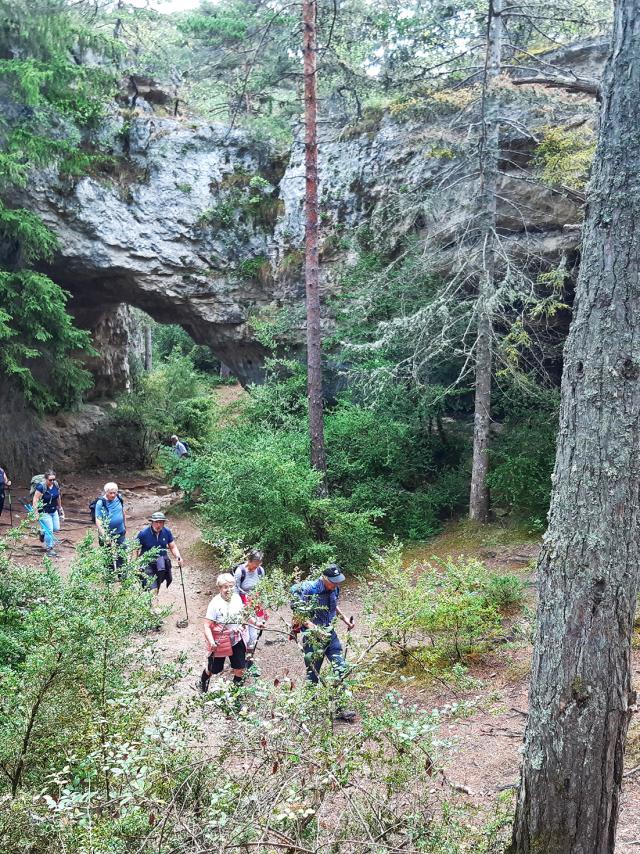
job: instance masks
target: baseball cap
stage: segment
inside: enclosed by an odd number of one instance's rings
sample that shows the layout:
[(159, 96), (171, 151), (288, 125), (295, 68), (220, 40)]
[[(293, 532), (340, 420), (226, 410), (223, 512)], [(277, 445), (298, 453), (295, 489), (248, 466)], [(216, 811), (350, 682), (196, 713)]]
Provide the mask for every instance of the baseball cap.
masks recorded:
[(334, 563), (326, 567), (322, 573), (325, 578), (335, 584), (341, 584), (346, 580), (344, 575), (340, 566)]

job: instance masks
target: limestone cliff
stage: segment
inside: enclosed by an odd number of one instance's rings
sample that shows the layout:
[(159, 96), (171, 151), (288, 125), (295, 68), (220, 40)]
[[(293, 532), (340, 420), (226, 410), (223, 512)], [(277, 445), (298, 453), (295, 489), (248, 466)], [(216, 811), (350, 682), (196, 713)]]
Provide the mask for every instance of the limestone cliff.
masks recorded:
[[(254, 333), (251, 319), (284, 307), (296, 309), (300, 322), (292, 336), (303, 342), (304, 290), (300, 264), (303, 229), (303, 150), (299, 135), (286, 156), (244, 131), (178, 117), (159, 116), (143, 91), (137, 93), (134, 110), (116, 108), (99, 133), (115, 157), (110, 167), (78, 180), (62, 179), (51, 170), (37, 174), (28, 189), (11, 201), (36, 211), (59, 237), (60, 251), (47, 272), (72, 294), (71, 309), (81, 325), (92, 330), (102, 357), (91, 365), (97, 378), (97, 395), (107, 395), (127, 387), (130, 340), (121, 306), (136, 306), (160, 322), (181, 324), (197, 342), (207, 344), (243, 383), (259, 380), (265, 352)], [(476, 152), (469, 142), (474, 90), (453, 90), (444, 98), (393, 104), (389, 110), (370, 111), (353, 124), (329, 115), (322, 127), (320, 154), (324, 287), (335, 287), (337, 265), (349, 261), (348, 237), (362, 227), (372, 230), (377, 247), (394, 254), (408, 233), (439, 249), (443, 272), (456, 248), (460, 228), (477, 195)], [(544, 267), (577, 253), (583, 197), (565, 188), (549, 189), (533, 179), (533, 154), (547, 127), (594, 126), (596, 102), (586, 95), (533, 87), (513, 88), (503, 124), (499, 225), (504, 239), (528, 262)], [(574, 48), (569, 58), (577, 75), (598, 75), (607, 46), (596, 42)]]

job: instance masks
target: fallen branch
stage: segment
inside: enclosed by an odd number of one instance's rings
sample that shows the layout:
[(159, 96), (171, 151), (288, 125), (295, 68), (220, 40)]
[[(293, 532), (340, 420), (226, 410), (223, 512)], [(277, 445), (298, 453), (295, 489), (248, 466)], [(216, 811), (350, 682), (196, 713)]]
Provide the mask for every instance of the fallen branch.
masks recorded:
[(511, 80), (514, 85), (540, 85), (551, 88), (561, 88), (571, 92), (576, 92), (590, 95), (594, 97), (598, 98), (600, 94), (600, 85), (599, 81), (589, 78), (573, 78), (557, 76), (548, 76), (538, 75), (531, 77), (516, 77)]

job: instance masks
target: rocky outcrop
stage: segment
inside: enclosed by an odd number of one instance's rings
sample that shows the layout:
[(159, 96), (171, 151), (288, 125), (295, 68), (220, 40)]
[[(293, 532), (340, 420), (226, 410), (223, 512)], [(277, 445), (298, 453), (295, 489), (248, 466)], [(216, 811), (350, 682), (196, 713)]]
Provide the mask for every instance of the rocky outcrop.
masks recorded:
[(129, 126), (114, 121), (111, 136), (127, 148), (121, 151), (120, 170), (113, 178), (97, 174), (69, 185), (50, 173), (41, 173), (19, 201), (38, 213), (58, 236), (61, 251), (47, 272), (72, 294), (71, 309), (81, 325), (94, 330), (103, 322), (105, 313), (122, 303), (139, 307), (160, 322), (181, 324), (199, 343), (209, 344), (224, 363), (245, 382), (258, 379), (264, 350), (251, 334), (251, 314), (275, 300), (295, 297), (288, 285), (279, 291), (273, 285), (267, 260), (272, 240), (272, 228), (278, 208), (276, 188), (281, 163), (265, 144), (251, 143), (244, 133), (226, 128), (159, 118), (134, 117)]
[[(39, 174), (19, 201), (38, 213), (59, 237), (60, 252), (48, 272), (72, 294), (71, 308), (81, 325), (92, 329), (102, 355), (102, 365), (94, 364), (99, 394), (128, 385), (128, 373), (121, 350), (129, 346), (116, 312), (118, 305), (135, 305), (160, 322), (180, 323), (197, 342), (208, 344), (224, 364), (245, 383), (260, 379), (264, 350), (253, 332), (252, 319), (280, 307), (303, 306), (300, 254), (303, 232), (303, 147), (297, 139), (286, 162), (268, 144), (241, 131), (181, 118), (165, 117), (129, 109), (115, 112), (99, 133), (115, 155), (116, 165), (74, 182), (62, 180), (51, 172)], [(443, 266), (455, 246), (460, 226), (474, 205), (478, 190), (474, 151), (468, 139), (468, 124), (460, 121), (460, 90), (447, 96), (396, 105), (393, 110), (365, 115), (360, 125), (324, 124), (320, 162), (325, 288), (333, 287), (335, 261), (344, 258), (344, 237), (364, 227), (373, 230), (377, 247), (393, 253), (409, 231), (439, 247)], [(514, 88), (506, 110), (503, 139), (503, 175), (500, 190), (499, 227), (513, 251), (549, 265), (578, 246), (581, 205), (579, 194), (546, 188), (531, 179), (531, 157), (546, 126), (593, 123), (594, 101), (583, 95)], [(596, 74), (604, 48), (595, 42), (572, 51), (580, 73)], [(148, 109), (161, 100), (155, 82), (140, 78), (130, 84)]]

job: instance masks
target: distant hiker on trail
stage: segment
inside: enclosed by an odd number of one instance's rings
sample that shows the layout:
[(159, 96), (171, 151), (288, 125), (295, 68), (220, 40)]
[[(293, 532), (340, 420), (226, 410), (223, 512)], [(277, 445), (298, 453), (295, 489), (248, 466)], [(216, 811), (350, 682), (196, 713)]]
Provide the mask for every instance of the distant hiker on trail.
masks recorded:
[(5, 489), (11, 487), (11, 482), (8, 478), (5, 470), (0, 466), (0, 517), (3, 510), (5, 498)]
[[(267, 616), (263, 609), (253, 607), (250, 594), (266, 573), (262, 566), (263, 552), (256, 550), (249, 552), (245, 562), (236, 566), (234, 572), (236, 591), (240, 596), (244, 604), (253, 609), (256, 617), (266, 621)], [(254, 624), (248, 624), (247, 657), (252, 659), (258, 637), (258, 630)]]
[(146, 589), (153, 590), (155, 595), (159, 595), (159, 588), (164, 581), (167, 587), (172, 583), (172, 564), (167, 552), (171, 552), (176, 561), (181, 562), (181, 556), (170, 529), (165, 526), (166, 516), (161, 512), (154, 512), (149, 519), (150, 525), (141, 530), (137, 535), (139, 546), (137, 556), (143, 555), (153, 549), (159, 549), (158, 555), (150, 561), (143, 570), (143, 584)]
[(56, 479), (55, 471), (50, 469), (45, 473), (43, 481), (36, 484), (33, 496), (32, 504), (34, 516), (39, 523), (44, 535), (44, 547), (48, 556), (57, 557), (54, 547), (55, 543), (54, 533), (60, 530), (60, 522), (65, 519), (62, 504), (60, 487)]
[(173, 447), (173, 451), (179, 459), (188, 456), (188, 449), (184, 443), (179, 440), (178, 436), (174, 434), (171, 437), (171, 443)]
[[(349, 620), (345, 617), (338, 605), (340, 585), (346, 580), (338, 564), (331, 564), (324, 571), (320, 578), (299, 583), (291, 587), (292, 600), (291, 605), (294, 615), (294, 627), (301, 631), (308, 683), (315, 686), (320, 680), (320, 669), (325, 658), (329, 659), (337, 676), (343, 675), (346, 665), (343, 655), (343, 649), (334, 627), (336, 618), (340, 618), (350, 632), (354, 625), (353, 619)], [(355, 713), (340, 709), (337, 716), (341, 719), (353, 720)]]
[(229, 573), (224, 573), (217, 576), (218, 594), (209, 603), (204, 624), (204, 631), (208, 653), (207, 667), (203, 670), (199, 683), (199, 688), (203, 693), (207, 691), (211, 676), (223, 672), (225, 659), (229, 657), (234, 685), (238, 686), (242, 683), (246, 667), (246, 653), (248, 638), (248, 624), (260, 628), (264, 625), (263, 621), (253, 615), (247, 620), (243, 619), (244, 603), (235, 588), (236, 584), (234, 576)]
[(123, 550), (126, 532), (126, 523), (123, 500), (120, 495), (117, 483), (109, 482), (104, 485), (103, 496), (96, 500), (94, 507), (95, 520), (100, 546), (108, 545), (113, 549), (115, 569), (120, 569), (124, 562)]

